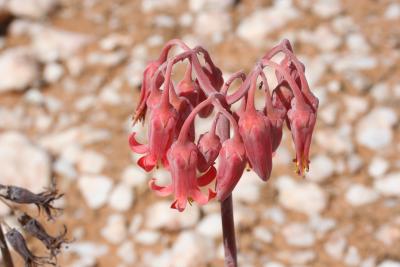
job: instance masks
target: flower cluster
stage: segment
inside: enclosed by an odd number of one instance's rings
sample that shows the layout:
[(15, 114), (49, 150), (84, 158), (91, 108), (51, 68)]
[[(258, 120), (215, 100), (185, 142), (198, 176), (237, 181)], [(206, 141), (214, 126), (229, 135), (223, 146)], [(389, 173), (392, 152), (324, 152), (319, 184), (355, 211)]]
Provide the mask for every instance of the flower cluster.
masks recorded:
[[(294, 143), (296, 155), (295, 160), (297, 173), (303, 176), (309, 168), (309, 151), (318, 108), (318, 100), (311, 92), (304, 74), (306, 68), (296, 57), (288, 40), (284, 40), (260, 59), (248, 75), (240, 71), (235, 73), (224, 82), (221, 71), (213, 62), (207, 51), (201, 47), (190, 48), (180, 40), (171, 40), (163, 48), (159, 58), (149, 63), (144, 71), (140, 99), (133, 119), (134, 123), (140, 120), (144, 120), (147, 112), (149, 117), (148, 132), (148, 144), (141, 144), (136, 140), (134, 131), (130, 136), (129, 143), (132, 151), (143, 155), (138, 161), (138, 165), (148, 172), (161, 164), (172, 174), (172, 183), (167, 186), (158, 186), (154, 177), (149, 183), (151, 189), (161, 196), (174, 194), (175, 199), (171, 207), (183, 212), (188, 202), (195, 201), (202, 205), (216, 196), (221, 202), (231, 194), (248, 164), (262, 180), (268, 181), (272, 168), (272, 158), (282, 139), (282, 129), (284, 122), (291, 132)], [(211, 128), (208, 132), (202, 133), (196, 142), (194, 120), (197, 115), (203, 118), (214, 116)], [(181, 61), (187, 61), (186, 70), (182, 80), (175, 85), (171, 77), (174, 65)], [(268, 81), (264, 72), (264, 68), (273, 68), (279, 84), (270, 92)], [(265, 107), (258, 111), (254, 103), (257, 87), (265, 91)], [(228, 94), (229, 87), (236, 78), (243, 82), (235, 92)], [(170, 49), (176, 46), (184, 51), (179, 54), (168, 57)], [(215, 180), (215, 190), (208, 188), (207, 195), (200, 190)], [(283, 60), (277, 63), (271, 59), (281, 52), (284, 56)], [(240, 109), (234, 113), (231, 109), (232, 104), (241, 101)], [(233, 136), (229, 136), (229, 127), (233, 127)], [(219, 162), (217, 171), (214, 164), (218, 157)], [(204, 64), (200, 63), (199, 56), (203, 57)]]
[[(53, 206), (53, 202), (63, 196), (63, 194), (59, 194), (55, 187), (44, 191), (44, 192), (36, 194), (24, 188), (16, 186), (0, 184), (0, 200), (4, 203), (9, 206), (12, 212), (16, 217), (24, 232), (38, 240), (44, 245), (49, 252), (49, 256), (37, 256), (29, 249), (25, 238), (17, 228), (11, 228), (3, 221), (0, 223), (5, 225), (7, 229), (5, 236), (8, 242), (13, 248), (24, 260), (25, 266), (30, 267), (45, 265), (57, 266), (57, 255), (61, 252), (62, 245), (69, 242), (66, 238), (67, 230), (65, 224), (62, 232), (56, 236), (49, 234), (46, 230), (43, 224), (36, 219), (24, 212), (19, 211), (15, 205), (27, 205), (32, 204), (36, 206), (39, 212), (44, 211), (48, 220), (54, 220), (56, 215), (62, 210)], [(1, 232), (0, 248), (7, 248), (5, 241)]]

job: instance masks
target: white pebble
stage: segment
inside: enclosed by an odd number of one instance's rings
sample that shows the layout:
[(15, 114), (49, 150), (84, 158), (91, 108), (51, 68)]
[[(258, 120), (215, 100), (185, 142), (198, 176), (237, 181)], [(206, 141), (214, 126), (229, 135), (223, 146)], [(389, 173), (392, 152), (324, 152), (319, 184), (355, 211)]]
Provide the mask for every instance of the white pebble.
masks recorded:
[(312, 246), (315, 242), (315, 236), (314, 234), (308, 226), (309, 225), (297, 223), (292, 223), (285, 227), (284, 227), (282, 232), (285, 239), (288, 244), (297, 247), (307, 247)]
[(109, 205), (114, 209), (120, 211), (126, 211), (130, 209), (134, 200), (134, 193), (132, 188), (123, 183), (119, 183), (119, 184), (115, 186), (111, 193), (109, 200)]
[(49, 63), (48, 65), (47, 63), (44, 69), (44, 77), (45, 81), (51, 84), (52, 83), (54, 83), (60, 80), (64, 73), (64, 69), (63, 69), (62, 65), (61, 65), (57, 63)]
[(310, 168), (310, 170), (306, 177), (307, 177), (307, 181), (308, 180), (315, 182), (323, 182), (334, 174), (334, 171), (335, 165), (332, 159), (325, 155), (321, 154), (311, 159)]
[(375, 202), (378, 199), (379, 195), (377, 192), (372, 189), (361, 184), (354, 184), (350, 186), (350, 187), (347, 191), (345, 197), (347, 202), (353, 206), (357, 207)]
[(144, 231), (140, 231), (135, 234), (135, 241), (140, 244), (145, 245), (153, 245), (157, 243), (159, 241), (160, 237), (160, 233), (155, 231), (143, 230)]
[(106, 164), (106, 158), (98, 152), (90, 150), (86, 150), (81, 153), (78, 160), (78, 168), (81, 172), (86, 173), (90, 173), (97, 174), (101, 172), (104, 168)]
[(215, 214), (210, 214), (206, 216), (201, 220), (196, 228), (196, 231), (205, 236), (216, 239), (222, 236), (221, 219), (221, 217), (219, 213)]
[(109, 242), (113, 244), (119, 244), (123, 241), (124, 241), (127, 236), (127, 229), (126, 225), (125, 218), (123, 215), (119, 214), (113, 214), (108, 217), (106, 224), (101, 230), (101, 236), (103, 237)]
[(97, 175), (85, 175), (80, 177), (78, 181), (78, 187), (86, 202), (89, 207), (93, 209), (97, 209), (103, 206), (107, 201), (110, 192), (112, 187), (112, 182), (110, 178), (105, 176)]
[(375, 180), (374, 183), (374, 188), (378, 191), (385, 196), (396, 196), (400, 197), (400, 172), (396, 172), (398, 173), (391, 173), (380, 179)]
[(326, 194), (322, 189), (322, 188), (315, 184), (307, 182), (297, 182), (288, 176), (282, 176), (277, 179), (277, 183), (276, 183), (279, 193), (279, 202), (285, 207), (292, 210), (306, 214), (310, 215), (318, 213), (322, 211), (326, 208), (327, 202), (327, 198)]

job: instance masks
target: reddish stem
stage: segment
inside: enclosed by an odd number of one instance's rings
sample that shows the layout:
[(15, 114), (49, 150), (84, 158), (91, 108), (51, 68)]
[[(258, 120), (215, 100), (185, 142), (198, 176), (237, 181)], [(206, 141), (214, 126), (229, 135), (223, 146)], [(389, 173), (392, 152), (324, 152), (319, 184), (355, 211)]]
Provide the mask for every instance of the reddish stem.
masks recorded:
[[(223, 235), (223, 241), (225, 257), (225, 267), (237, 267), (237, 251), (235, 233), (235, 229), (233, 212), (233, 208), (232, 193), (225, 200), (221, 202), (221, 216)], [(222, 143), (229, 138), (229, 123), (227, 118), (220, 116), (218, 125), (219, 135)]]
[(236, 79), (240, 78), (242, 81), (243, 83), (246, 79), (246, 74), (242, 71), (238, 71), (231, 75), (228, 79), (224, 84), (221, 90), (221, 93), (225, 95), (226, 95), (230, 86)]

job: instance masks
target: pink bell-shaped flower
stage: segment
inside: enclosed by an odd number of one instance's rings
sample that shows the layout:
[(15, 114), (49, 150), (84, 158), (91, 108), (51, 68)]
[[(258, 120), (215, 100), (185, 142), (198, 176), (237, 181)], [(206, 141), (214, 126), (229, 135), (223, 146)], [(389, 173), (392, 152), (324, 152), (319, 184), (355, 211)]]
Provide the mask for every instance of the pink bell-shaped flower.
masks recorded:
[[(149, 62), (144, 71), (143, 76), (143, 80), (141, 88), (140, 97), (139, 103), (136, 109), (135, 114), (133, 118), (133, 122), (135, 123), (140, 120), (144, 120), (147, 108), (146, 103), (151, 91), (150, 89), (150, 85), (152, 81), (153, 77), (157, 70), (160, 66), (162, 62), (161, 62), (157, 60)], [(155, 81), (157, 89), (158, 88), (163, 84), (164, 78), (161, 74), (157, 76)]]
[(251, 83), (246, 109), (239, 118), (239, 130), (246, 150), (246, 154), (251, 166), (261, 179), (265, 181), (270, 177), (272, 166), (272, 143), (271, 128), (269, 120), (260, 112), (255, 109), (254, 104), (254, 95), (256, 87), (256, 75)]
[(295, 146), (296, 153), (296, 157), (294, 161), (296, 162), (296, 171), (298, 174), (303, 176), (306, 173), (304, 172), (309, 170), (309, 153), (311, 142), (313, 132), (316, 121), (316, 114), (311, 107), (303, 103), (296, 101), (296, 99), (292, 99), (292, 108), (288, 112), (288, 116), (290, 123), (292, 136)]
[(216, 173), (214, 167), (211, 167), (208, 172), (197, 179), (196, 172), (198, 153), (196, 145), (194, 143), (187, 141), (182, 142), (178, 139), (171, 147), (168, 152), (169, 169), (172, 175), (172, 184), (165, 186), (157, 186), (154, 179), (152, 179), (149, 184), (152, 190), (161, 196), (165, 196), (173, 193), (175, 195), (175, 199), (170, 207), (180, 211), (184, 210), (188, 201), (190, 203), (194, 201), (201, 205), (208, 203), (211, 199), (215, 197), (216, 193), (209, 188), (208, 195), (203, 194), (200, 190), (200, 186), (205, 186), (214, 180)]

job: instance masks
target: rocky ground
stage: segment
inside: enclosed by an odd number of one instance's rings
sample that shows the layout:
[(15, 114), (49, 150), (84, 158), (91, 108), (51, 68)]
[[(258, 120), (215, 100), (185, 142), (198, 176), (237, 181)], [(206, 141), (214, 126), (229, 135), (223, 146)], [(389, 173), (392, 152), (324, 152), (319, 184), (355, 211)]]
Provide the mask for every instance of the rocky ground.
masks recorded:
[[(0, 122), (0, 182), (18, 184), (37, 192), (48, 185), (50, 177), (55, 177), (61, 190), (67, 194), (59, 204), (66, 209), (52, 229), (56, 234), (62, 223), (67, 223), (73, 241), (58, 260), (61, 266), (88, 267), (92, 266), (179, 267), (224, 266), (218, 202), (213, 202), (204, 207), (189, 206), (183, 214), (169, 208), (171, 199), (160, 199), (147, 189), (149, 177), (168, 178), (164, 170), (148, 175), (135, 165), (137, 157), (131, 154), (127, 145), (127, 134), (132, 131), (130, 118), (136, 104), (142, 72), (147, 61), (156, 57), (163, 43), (172, 38), (182, 38), (191, 45), (202, 45), (208, 48), (217, 65), (227, 74), (241, 69), (248, 70), (264, 52), (284, 38), (290, 39), (297, 53), (306, 66), (306, 75), (321, 104), (312, 148), (311, 169), (305, 180), (294, 175), (292, 162), (293, 152), (287, 131), (284, 140), (284, 145), (275, 156), (273, 176), (268, 183), (263, 183), (251, 172), (245, 173), (234, 194), (235, 213), (239, 246), (240, 267), (329, 266), (400, 267), (400, 137), (399, 124), (400, 78), (400, 2), (393, 0), (360, 0), (356, 1), (324, 0), (241, 0), (116, 0), (1, 0), (0, 5)], [(6, 206), (0, 204), (0, 213), (10, 225), (14, 223)], [(34, 241), (29, 243), (39, 255), (44, 250)]]

